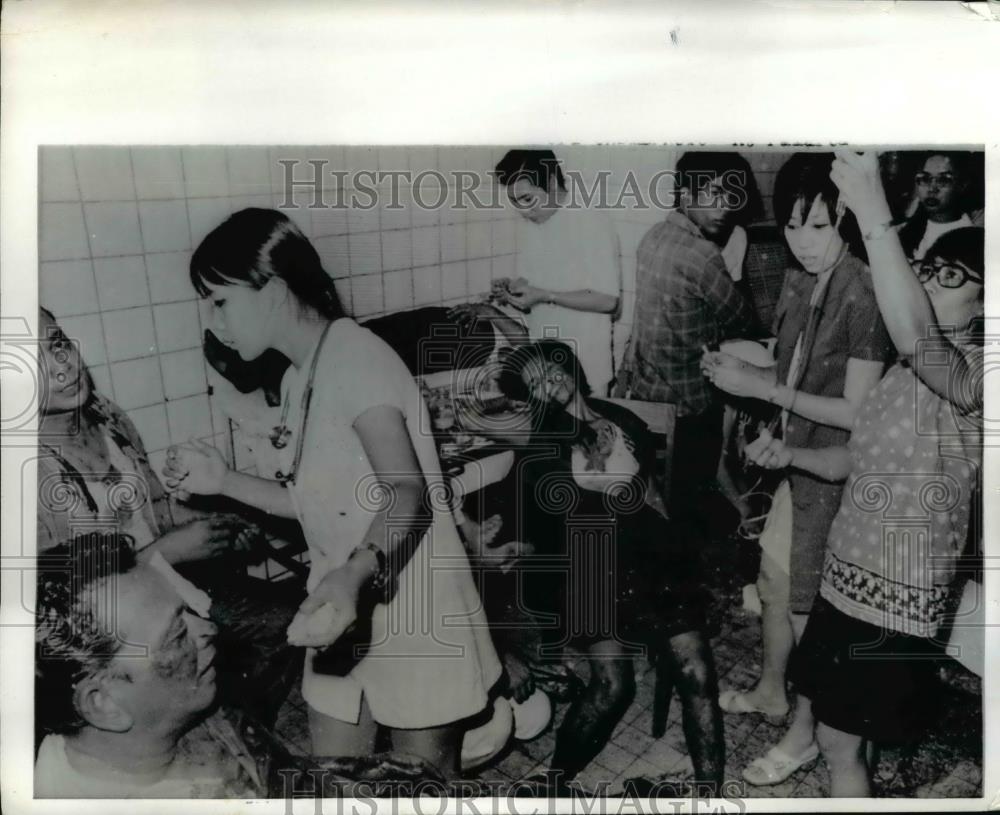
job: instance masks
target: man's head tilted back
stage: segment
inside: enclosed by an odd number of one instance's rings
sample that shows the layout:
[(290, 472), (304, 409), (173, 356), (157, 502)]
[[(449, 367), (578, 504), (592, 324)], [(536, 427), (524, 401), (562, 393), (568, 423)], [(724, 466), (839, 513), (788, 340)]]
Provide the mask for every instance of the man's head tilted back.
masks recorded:
[(217, 692), (213, 667), (215, 626), (192, 608), (193, 597), (185, 597), (185, 580), (165, 566), (137, 564), (127, 538), (118, 535), (89, 534), (47, 551), (40, 562), (36, 620), (36, 723), (44, 732), (74, 735), (89, 728), (107, 737), (127, 734), (132, 738), (167, 738), (184, 733), (214, 701)]

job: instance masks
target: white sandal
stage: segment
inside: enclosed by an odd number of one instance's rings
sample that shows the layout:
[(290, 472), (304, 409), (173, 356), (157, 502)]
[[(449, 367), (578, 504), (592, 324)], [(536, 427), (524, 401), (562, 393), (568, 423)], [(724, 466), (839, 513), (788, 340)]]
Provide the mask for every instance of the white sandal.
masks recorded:
[(773, 747), (764, 755), (753, 760), (742, 772), (742, 777), (749, 783), (755, 786), (768, 786), (782, 783), (800, 769), (815, 763), (819, 756), (819, 748), (814, 742), (799, 757), (792, 757), (777, 747)]

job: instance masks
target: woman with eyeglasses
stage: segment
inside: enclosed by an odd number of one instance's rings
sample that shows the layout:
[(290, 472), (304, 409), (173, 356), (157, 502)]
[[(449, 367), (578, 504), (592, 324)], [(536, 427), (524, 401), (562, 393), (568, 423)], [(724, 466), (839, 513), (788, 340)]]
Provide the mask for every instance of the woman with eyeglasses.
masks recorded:
[[(810, 449), (845, 444), (855, 416), (869, 391), (878, 383), (892, 348), (879, 314), (855, 219), (843, 208), (838, 190), (829, 177), (834, 154), (797, 153), (777, 173), (774, 195), (775, 215), (795, 262), (786, 275), (774, 322), (776, 366), (761, 369), (719, 353), (707, 353), (703, 360), (703, 372), (715, 386), (730, 394), (769, 403), (776, 412), (771, 426), (791, 445)], [(791, 709), (787, 687), (787, 664), (818, 592), (826, 539), (841, 498), (842, 486), (794, 467), (782, 473), (761, 536), (761, 566), (757, 584), (762, 610), (762, 662), (760, 678), (752, 689), (725, 689), (719, 699), (721, 708), (732, 715), (763, 715), (774, 723), (782, 722)], [(778, 742), (748, 764), (741, 775), (753, 785), (777, 785), (818, 757), (808, 697), (798, 689), (790, 725)]]
[(211, 305), (213, 331), (245, 360), (253, 360), (272, 347), (292, 361), (283, 379), (281, 419), (271, 438), (281, 460), (281, 472), (260, 477), (230, 469), (217, 449), (196, 442), (171, 450), (165, 472), (168, 488), (191, 493), (217, 494), (300, 522), (310, 552), (309, 594), (288, 630), (289, 643), (307, 648), (302, 694), (307, 703), (314, 755), (367, 755), (375, 752), (379, 726), (388, 729), (393, 749), (421, 757), (450, 779), (458, 774), (460, 748), (468, 717), (479, 714), (502, 671), (450, 510), (426, 408), (413, 375), (385, 342), (344, 315), (334, 286), (313, 246), (288, 217), (276, 210), (244, 209), (210, 232), (192, 256), (190, 273), (193, 286)]
[(854, 423), (848, 445), (806, 450), (762, 435), (747, 451), (757, 463), (768, 468), (793, 467), (831, 481), (846, 480), (840, 507), (829, 532), (820, 592), (789, 670), (793, 683), (812, 700), (819, 747), (831, 772), (831, 796), (870, 796), (871, 782), (865, 744), (912, 741), (930, 723), (933, 712), (932, 676), (943, 653), (935, 638), (943, 622), (957, 560), (966, 542), (981, 458), (982, 366), (982, 320), (984, 304), (983, 229), (968, 227), (948, 232), (932, 244), (915, 276), (891, 222), (875, 156), (841, 152), (830, 174), (858, 220), (869, 256), (876, 298), (900, 359), (867, 398)]

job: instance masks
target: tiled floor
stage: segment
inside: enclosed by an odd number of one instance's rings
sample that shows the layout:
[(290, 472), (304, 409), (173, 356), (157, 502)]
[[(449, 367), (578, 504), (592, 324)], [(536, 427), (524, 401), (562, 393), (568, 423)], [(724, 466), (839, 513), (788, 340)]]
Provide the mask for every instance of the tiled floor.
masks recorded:
[[(948, 680), (940, 688), (941, 715), (926, 740), (909, 749), (883, 747), (875, 776), (875, 794), (884, 797), (980, 797), (982, 780), (982, 724), (981, 683), (954, 664)], [(636, 776), (682, 780), (693, 772), (680, 722), (680, 703), (673, 698), (664, 737), (653, 740), (651, 730), (654, 673), (643, 659), (636, 662), (637, 693), (634, 700), (616, 728), (609, 743), (576, 780), (591, 792), (603, 785), (610, 794), (622, 791), (623, 780)], [(703, 549), (708, 579), (715, 593), (714, 625), (719, 632), (711, 641), (721, 687), (748, 688), (755, 682), (760, 670), (760, 620), (742, 609), (741, 582), (734, 573), (732, 543), (720, 538)], [(826, 797), (829, 790), (829, 774), (822, 758), (810, 769), (802, 769), (782, 784), (769, 787), (753, 787), (742, 782), (741, 769), (779, 740), (784, 730), (755, 715), (726, 715), (727, 778), (744, 785), (746, 797)], [(518, 780), (545, 770), (554, 748), (554, 735), (567, 706), (559, 705), (549, 728), (532, 742), (514, 742), (507, 752), (471, 777), (501, 782)], [(308, 730), (303, 700), (296, 691), (283, 708), (278, 723), (280, 733), (308, 750)], [(586, 677), (586, 659), (574, 661), (576, 673)]]
[[(914, 749), (883, 749), (876, 777), (877, 795), (893, 797), (979, 797), (981, 788), (981, 706), (976, 695), (942, 686), (947, 713), (931, 737)], [(621, 791), (624, 779), (636, 776), (658, 777), (664, 775), (679, 781), (691, 775), (692, 769), (680, 723), (680, 705), (675, 697), (671, 705), (666, 734), (656, 741), (651, 736), (653, 673), (642, 659), (637, 666), (637, 690), (635, 699), (614, 732), (611, 740), (577, 780), (591, 792), (603, 785), (610, 794)], [(759, 619), (736, 610), (712, 642), (722, 687), (748, 687), (759, 670)], [(471, 777), (503, 782), (517, 780), (545, 770), (554, 747), (554, 735), (566, 706), (558, 706), (551, 728), (530, 743), (515, 742), (505, 755)], [(779, 739), (783, 728), (771, 725), (758, 716), (726, 715), (725, 720), (727, 751), (727, 779), (739, 780), (742, 768)], [(801, 770), (782, 784), (769, 787), (746, 786), (747, 797), (826, 797), (830, 778), (822, 759), (813, 768)], [(308, 731), (303, 701), (296, 692), (284, 706), (278, 721), (278, 732), (308, 750)], [(574, 668), (585, 674), (585, 662), (579, 661)]]

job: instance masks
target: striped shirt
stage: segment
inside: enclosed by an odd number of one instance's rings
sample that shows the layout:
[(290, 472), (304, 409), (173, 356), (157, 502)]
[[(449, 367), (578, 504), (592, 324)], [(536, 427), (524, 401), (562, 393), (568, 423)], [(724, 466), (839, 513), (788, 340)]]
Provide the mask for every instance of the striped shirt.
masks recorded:
[(759, 335), (756, 318), (747, 300), (734, 285), (719, 248), (703, 236), (697, 226), (680, 211), (671, 211), (664, 220), (649, 230), (640, 243), (637, 254), (635, 316), (623, 381), (634, 399), (678, 404), (678, 415), (698, 414), (710, 407), (715, 398), (711, 387), (699, 370), (704, 345), (711, 347), (730, 338)]

